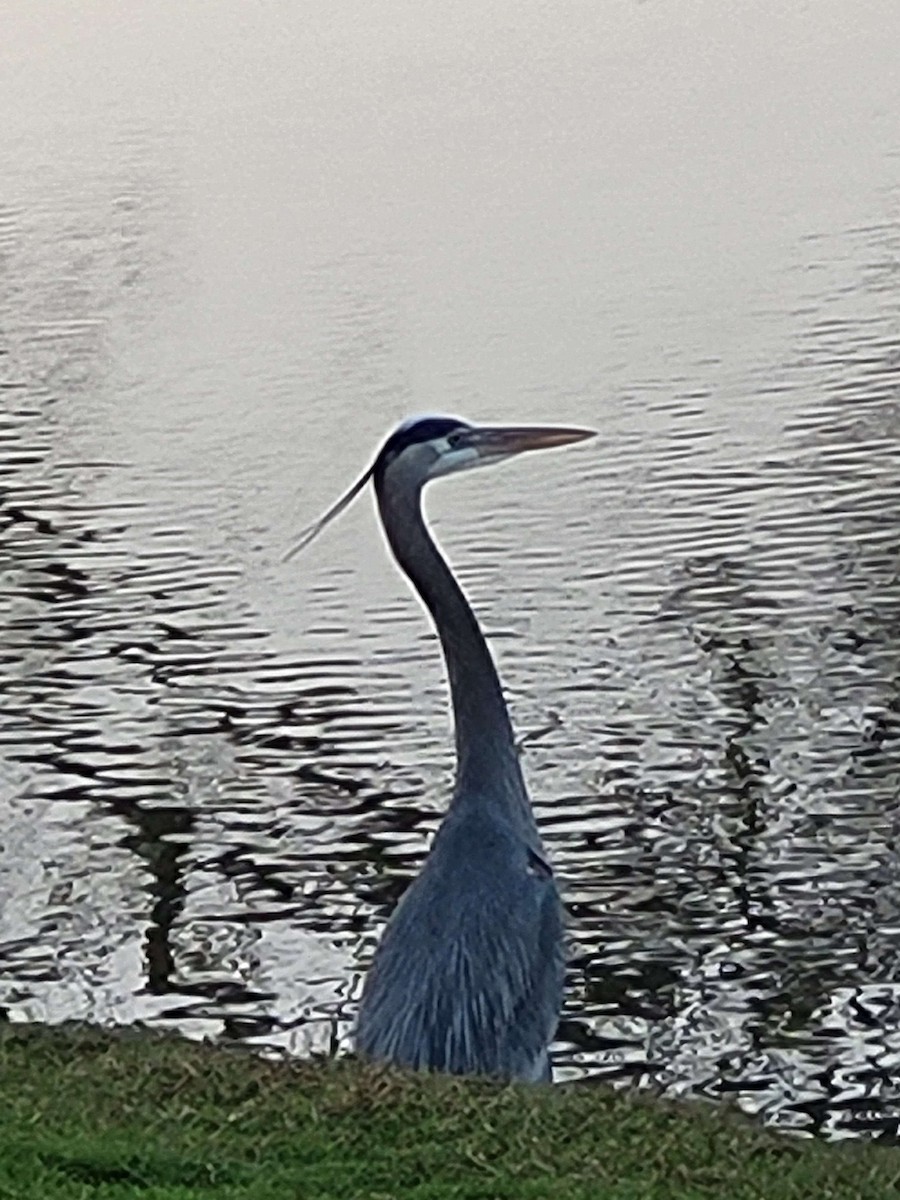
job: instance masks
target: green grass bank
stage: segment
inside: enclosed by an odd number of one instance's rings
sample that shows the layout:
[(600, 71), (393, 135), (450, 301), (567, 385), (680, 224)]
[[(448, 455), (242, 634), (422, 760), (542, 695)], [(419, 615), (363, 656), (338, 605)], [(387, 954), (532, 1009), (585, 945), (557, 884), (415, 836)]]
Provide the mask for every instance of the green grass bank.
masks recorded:
[(701, 1104), (676, 1105), (593, 1086), (504, 1087), (486, 1082), (406, 1075), (351, 1062), (273, 1063), (242, 1053), (143, 1032), (116, 1034), (7, 1025), (0, 1028), (0, 1196), (5, 1200), (213, 1200), (389, 1200), (474, 1200), (550, 1198), (554, 1200), (784, 1200), (900, 1197), (900, 1148), (858, 1143), (825, 1144), (770, 1134), (738, 1116)]

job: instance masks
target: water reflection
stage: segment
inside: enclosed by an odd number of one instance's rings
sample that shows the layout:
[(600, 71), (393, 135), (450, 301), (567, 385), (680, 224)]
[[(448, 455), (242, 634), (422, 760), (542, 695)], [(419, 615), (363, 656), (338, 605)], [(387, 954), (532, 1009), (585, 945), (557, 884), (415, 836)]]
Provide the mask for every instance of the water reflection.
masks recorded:
[[(896, 1129), (898, 1093), (890, 1075), (898, 1047), (894, 1010), (896, 881), (896, 798), (899, 779), (896, 651), (897, 541), (896, 379), (892, 356), (897, 311), (893, 308), (861, 329), (841, 322), (842, 357), (833, 356), (834, 322), (815, 322), (797, 373), (840, 370), (822, 403), (797, 419), (790, 455), (735, 486), (717, 473), (689, 481), (693, 504), (728, 487), (743, 509), (739, 545), (729, 529), (729, 553), (694, 554), (689, 534), (680, 571), (656, 619), (680, 647), (660, 663), (656, 711), (641, 718), (643, 774), (661, 770), (655, 793), (623, 797), (615, 764), (602, 779), (614, 819), (588, 842), (590, 868), (605, 841), (603, 883), (584, 879), (579, 910), (589, 1037), (580, 1043), (587, 1062), (606, 1046), (607, 1073), (616, 1076), (629, 1056), (634, 1073), (678, 1091), (739, 1092), (745, 1105), (768, 1112), (780, 1124), (842, 1133)], [(690, 747), (700, 761), (664, 762), (664, 750)], [(665, 969), (645, 979), (634, 964), (660, 958)], [(655, 664), (644, 650), (643, 687), (652, 689)], [(611, 861), (622, 864), (622, 889), (612, 886)], [(602, 914), (608, 936), (599, 943), (591, 937)], [(865, 418), (845, 397), (865, 395)], [(672, 688), (672, 660), (682, 667), (678, 692)], [(618, 960), (617, 986), (608, 987), (609, 963)], [(730, 523), (728, 509), (719, 502), (715, 516)], [(844, 1045), (858, 1067), (845, 1070)], [(577, 1022), (566, 1030), (578, 1046)], [(607, 730), (621, 743), (624, 728)]]
[[(761, 244), (765, 281), (752, 291), (738, 195), (745, 170), (725, 155), (692, 209), (662, 212), (650, 154), (623, 144), (600, 180), (582, 142), (595, 129), (595, 74), (559, 36), (529, 74), (503, 76), (504, 138), (485, 122), (498, 80), (471, 81), (460, 109), (437, 97), (414, 120), (407, 94), (430, 94), (412, 60), (402, 83), (367, 75), (355, 100), (323, 75), (317, 121), (289, 126), (253, 92), (205, 101), (192, 124), (163, 108), (107, 123), (39, 124), (2, 155), (12, 201), (0, 214), (4, 348), (0, 363), (0, 805), (0, 1002), (12, 1019), (144, 1021), (301, 1052), (344, 1047), (360, 979), (384, 919), (415, 872), (441, 815), (450, 774), (445, 697), (434, 638), (387, 562), (363, 507), (289, 570), (278, 561), (292, 534), (358, 470), (386, 425), (412, 408), (444, 407), (501, 420), (533, 415), (601, 425), (604, 443), (571, 468), (535, 464), (433, 495), (430, 510), (501, 659), (540, 819), (569, 900), (573, 943), (567, 1005), (555, 1051), (559, 1072), (721, 1097), (802, 1132), (897, 1134), (898, 791), (900, 785), (898, 331), (895, 146), (881, 144), (865, 199), (836, 171), (827, 197), (810, 182), (789, 240)], [(642, 6), (608, 6), (623, 58), (608, 78), (677, 37)], [(607, 94), (613, 125), (652, 132), (673, 101), (649, 87), (645, 96)], [(845, 76), (828, 82), (844, 121), (869, 130), (870, 111), (839, 84), (861, 78), (853, 41), (841, 43)], [(628, 230), (628, 273), (609, 274), (605, 229)], [(697, 6), (717, 63), (731, 42), (714, 8)], [(361, 114), (374, 88), (385, 120), (384, 142), (368, 142)], [(711, 228), (728, 252), (722, 274), (697, 247)], [(509, 199), (547, 175), (548, 155), (559, 171), (530, 205)], [(633, 224), (634, 177), (648, 180), (650, 214)], [(772, 161), (771, 221), (783, 221), (781, 180)], [(776, 35), (751, 22), (749, 62)], [(573, 67), (571, 95), (550, 87), (564, 61)], [(805, 71), (838, 70), (811, 45)], [(680, 151), (708, 167), (702, 140)], [(359, 186), (360, 162), (383, 204)], [(296, 160), (320, 172), (311, 189)]]

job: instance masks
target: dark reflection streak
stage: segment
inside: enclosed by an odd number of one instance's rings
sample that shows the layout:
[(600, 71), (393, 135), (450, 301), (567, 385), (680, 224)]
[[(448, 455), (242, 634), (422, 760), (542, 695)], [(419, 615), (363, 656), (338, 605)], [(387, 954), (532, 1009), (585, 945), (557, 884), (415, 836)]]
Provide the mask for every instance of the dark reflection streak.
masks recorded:
[[(764, 911), (769, 907), (764, 888), (754, 891), (753, 878), (754, 853), (758, 838), (764, 833), (765, 777), (770, 765), (762, 750), (753, 744), (753, 734), (766, 723), (760, 709), (763, 697), (760, 681), (764, 668), (760, 666), (765, 651), (758, 639), (748, 634), (730, 638), (723, 634), (711, 634), (701, 641), (702, 650), (717, 661), (719, 669), (713, 671), (713, 687), (718, 690), (731, 715), (726, 725), (734, 727), (726, 736), (723, 754), (724, 766), (722, 786), (734, 795), (739, 828), (732, 836), (732, 848), (723, 849), (722, 858), (733, 865), (733, 887), (740, 913), (748, 929), (767, 928), (777, 931), (777, 922)], [(741, 602), (738, 587), (734, 606), (746, 610), (747, 600)]]
[(161, 995), (182, 990), (173, 980), (175, 965), (170, 943), (172, 929), (184, 906), (186, 891), (182, 861), (186, 853), (185, 836), (195, 828), (195, 815), (189, 808), (152, 807), (120, 801), (114, 805), (136, 830), (122, 838), (122, 843), (143, 860), (152, 879), (148, 890), (154, 898), (146, 931), (145, 950), (147, 989), (151, 994)]

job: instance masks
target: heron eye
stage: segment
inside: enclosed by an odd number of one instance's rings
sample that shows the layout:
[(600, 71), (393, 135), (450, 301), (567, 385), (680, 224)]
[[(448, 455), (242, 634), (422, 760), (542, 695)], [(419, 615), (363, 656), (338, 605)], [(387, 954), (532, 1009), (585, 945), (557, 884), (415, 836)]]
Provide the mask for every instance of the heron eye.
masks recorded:
[(446, 440), (449, 447), (452, 449), (456, 448), (462, 441), (462, 434), (458, 432), (448, 435)]

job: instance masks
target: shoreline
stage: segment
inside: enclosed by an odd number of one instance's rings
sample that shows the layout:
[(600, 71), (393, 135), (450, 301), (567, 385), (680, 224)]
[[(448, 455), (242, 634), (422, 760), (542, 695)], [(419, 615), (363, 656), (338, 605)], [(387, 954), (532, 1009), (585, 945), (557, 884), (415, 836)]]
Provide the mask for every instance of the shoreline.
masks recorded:
[(404, 1198), (415, 1200), (539, 1200), (803, 1200), (882, 1200), (900, 1189), (900, 1147), (861, 1141), (828, 1143), (776, 1133), (733, 1111), (699, 1101), (672, 1102), (644, 1094), (577, 1082), (548, 1088), (404, 1073), (352, 1060), (272, 1061), (242, 1048), (222, 1047), (139, 1028), (107, 1030), (71, 1025), (55, 1027), (8, 1024), (0, 1027), (0, 1193), (3, 1200), (125, 1200), (134, 1196), (149, 1200), (340, 1200)]

